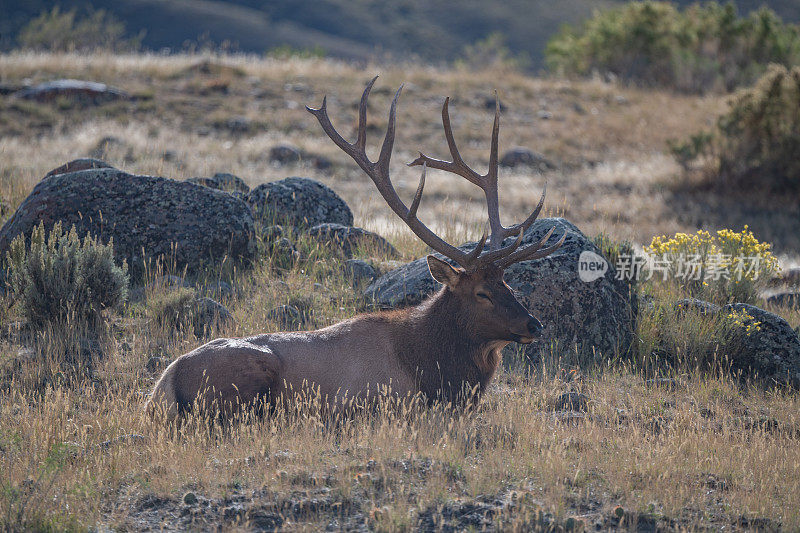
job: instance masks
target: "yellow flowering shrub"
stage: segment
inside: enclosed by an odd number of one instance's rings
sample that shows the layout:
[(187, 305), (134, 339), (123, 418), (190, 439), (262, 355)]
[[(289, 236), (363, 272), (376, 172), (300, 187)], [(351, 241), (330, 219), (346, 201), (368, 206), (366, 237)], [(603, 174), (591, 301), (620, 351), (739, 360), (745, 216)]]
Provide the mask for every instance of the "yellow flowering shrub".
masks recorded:
[(749, 335), (752, 332), (761, 330), (761, 322), (755, 320), (753, 316), (748, 313), (744, 308), (740, 310), (731, 310), (725, 317), (728, 326)]
[(771, 253), (771, 244), (759, 241), (745, 224), (743, 231), (737, 232), (726, 228), (712, 233), (701, 229), (694, 234), (678, 233), (671, 237), (658, 235), (645, 250), (664, 277), (680, 285), (688, 295), (721, 303), (741, 302), (749, 303), (756, 299), (759, 286), (779, 270), (777, 258)]

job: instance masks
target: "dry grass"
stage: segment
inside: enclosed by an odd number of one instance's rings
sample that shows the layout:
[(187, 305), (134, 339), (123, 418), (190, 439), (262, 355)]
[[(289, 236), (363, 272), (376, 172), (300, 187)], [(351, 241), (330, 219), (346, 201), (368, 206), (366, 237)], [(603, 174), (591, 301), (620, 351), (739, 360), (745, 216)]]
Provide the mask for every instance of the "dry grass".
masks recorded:
[[(527, 375), (510, 367), (503, 371), (476, 413), (460, 414), (444, 408), (377, 409), (334, 424), (302, 411), (209, 431), (190, 423), (178, 438), (149, 423), (140, 407), (164, 363), (203, 343), (189, 331), (177, 333), (152, 317), (150, 300), (162, 290), (149, 288), (144, 302), (131, 304), (122, 316), (111, 317), (101, 346), (105, 354), (93, 376), (42, 384), (35, 379), (41, 359), (27, 360), (18, 352), (28, 339), (2, 301), (0, 420), (0, 524), (9, 529), (79, 530), (97, 526), (123, 530), (281, 527), (294, 530), (367, 527), (379, 530), (496, 528), (514, 530), (583, 525), (620, 526), (614, 509), (621, 505), (622, 527), (657, 525), (666, 529), (731, 528), (800, 528), (800, 408), (798, 394), (743, 385), (724, 375), (674, 374), (670, 381), (648, 382), (636, 369), (619, 366), (582, 375), (549, 368)], [(505, 106), (501, 144), (529, 146), (562, 163), (562, 169), (544, 176), (518, 170), (503, 171), (501, 198), (506, 222), (528, 213), (547, 178), (550, 211), (564, 214), (585, 231), (647, 243), (654, 234), (749, 223), (760, 239), (775, 240), (783, 253), (796, 254), (798, 236), (779, 202), (769, 207), (754, 199), (747, 210), (685, 184), (673, 189), (678, 169), (663, 153), (665, 139), (686, 135), (711, 123), (723, 101), (632, 90), (598, 82), (579, 83), (503, 75), (402, 65), (357, 67), (325, 60), (268, 60), (243, 57), (67, 56), (15, 54), (0, 56), (0, 81), (7, 83), (68, 77), (105, 81), (139, 96), (135, 101), (92, 108), (27, 104), (0, 97), (0, 183), (3, 197), (16, 206), (49, 169), (92, 150), (107, 135), (123, 141), (109, 153), (109, 162), (131, 171), (183, 178), (223, 171), (238, 174), (252, 186), (294, 174), (309, 175), (334, 187), (354, 209), (357, 225), (382, 232), (409, 259), (424, 249), (398, 224), (368, 182), (331, 144), (301, 106), (318, 103), (326, 92), (333, 121), (347, 133), (363, 85), (373, 72), (382, 75), (371, 104), (371, 122), (382, 128), (392, 89), (405, 80), (394, 169), (400, 194), (411, 197), (419, 171), (402, 166), (420, 147), (433, 156), (447, 155), (438, 115), (443, 95), (451, 95), (454, 128), (465, 158), (481, 169), (487, 162), (491, 111), (484, 105), (496, 87)], [(312, 311), (306, 327), (320, 327), (355, 314), (362, 305), (332, 259), (304, 242), (308, 262), (277, 273), (268, 256), (251, 270), (229, 273), (235, 292), (222, 298), (236, 321), (214, 333), (236, 337), (278, 330), (268, 311), (286, 302)], [(480, 192), (458, 179), (437, 174), (428, 182), (420, 216), (455, 241), (475, 234), (482, 217)], [(333, 170), (322, 172), (304, 164), (280, 168), (267, 161), (269, 147), (286, 141), (334, 161)], [(583, 412), (555, 410), (560, 394), (583, 393), (590, 402)], [(49, 336), (44, 360), (74, 344), (73, 334)], [(232, 133), (225, 124), (230, 117), (245, 117), (252, 126), (247, 133)], [(785, 314), (793, 327), (800, 325), (800, 312)], [(182, 503), (187, 491), (200, 498), (197, 504)], [(540, 109), (554, 113), (550, 120), (538, 119)], [(373, 147), (381, 135), (371, 128)], [(207, 61), (209, 74), (195, 68)]]
[[(413, 194), (419, 171), (402, 166), (420, 149), (443, 158), (447, 153), (438, 115), (444, 95), (450, 95), (454, 128), (465, 158), (479, 169), (486, 165), (492, 110), (486, 106), (496, 88), (505, 107), (501, 132), (501, 147), (529, 146), (561, 165), (561, 170), (540, 176), (526, 170), (504, 169), (501, 184), (506, 219), (525, 215), (546, 179), (550, 184), (549, 209), (566, 214), (589, 234), (602, 230), (615, 237), (646, 243), (655, 233), (750, 224), (761, 239), (774, 241), (781, 252), (798, 249), (797, 234), (784, 222), (798, 207), (790, 201), (784, 205), (747, 198), (720, 199), (700, 191), (672, 188), (680, 169), (664, 153), (667, 138), (682, 138), (709, 125), (724, 107), (722, 98), (700, 98), (621, 88), (612, 84), (529, 78), (515, 73), (499, 73), (444, 70), (407, 65), (369, 65), (362, 69), (327, 60), (284, 60), (226, 57), (97, 56), (16, 54), (0, 57), (0, 71), (6, 84), (66, 77), (95, 79), (120, 87), (140, 98), (134, 102), (91, 108), (62, 108), (3, 99), (0, 148), (4, 163), (0, 177), (6, 199), (17, 204), (46, 171), (75, 156), (88, 154), (105, 136), (123, 139), (123, 146), (110, 151), (110, 162), (131, 171), (163, 175), (178, 179), (224, 171), (240, 175), (252, 186), (298, 172), (331, 184), (355, 209), (357, 223), (381, 231), (396, 223), (355, 166), (326, 138), (302, 106), (316, 104), (328, 93), (332, 119), (346, 133), (355, 121), (355, 107), (364, 83), (373, 73), (382, 74), (370, 104), (371, 144), (376, 151), (393, 89), (406, 82), (400, 106), (394, 177), (401, 194)], [(480, 223), (480, 192), (459, 178), (437, 173), (429, 183), (421, 212), (435, 225), (446, 225), (454, 212), (467, 213), (467, 225)], [(302, 164), (297, 168), (275, 168), (266, 155), (272, 145), (289, 142), (308, 152), (326, 156), (335, 163), (334, 171), (318, 171)], [(235, 117), (244, 118), (248, 129), (243, 135), (231, 132), (225, 124)], [(551, 119), (538, 118), (543, 110), (553, 114)]]

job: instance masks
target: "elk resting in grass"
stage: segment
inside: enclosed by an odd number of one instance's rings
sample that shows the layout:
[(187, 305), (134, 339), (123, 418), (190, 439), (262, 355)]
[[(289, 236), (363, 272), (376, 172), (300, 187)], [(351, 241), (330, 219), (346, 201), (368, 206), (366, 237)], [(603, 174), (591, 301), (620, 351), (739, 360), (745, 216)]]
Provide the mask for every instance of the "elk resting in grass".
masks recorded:
[[(350, 144), (335, 130), (327, 114), (325, 98), (319, 109), (306, 108), (316, 117), (326, 134), (369, 175), (388, 205), (423, 242), (459, 266), (455, 266), (432, 255), (427, 257), (431, 275), (444, 286), (420, 305), (407, 309), (364, 314), (316, 331), (271, 333), (244, 338), (216, 339), (178, 358), (166, 369), (156, 385), (149, 401), (150, 407), (173, 419), (197, 406), (212, 406), (224, 416), (232, 414), (242, 407), (261, 403), (289, 405), (299, 392), (312, 387), (327, 407), (336, 408), (345, 402), (367, 400), (379, 390), (401, 398), (421, 394), (428, 400), (461, 403), (477, 400), (494, 375), (501, 359), (501, 351), (509, 342), (530, 343), (539, 335), (543, 325), (519, 302), (503, 279), (504, 268), (514, 263), (544, 257), (562, 246), (565, 237), (545, 248), (553, 229), (535, 244), (520, 249), (524, 231), (534, 222), (544, 203), (544, 191), (535, 209), (523, 222), (506, 228), (500, 222), (498, 195), (498, 145), (499, 111), (496, 107), (492, 133), (488, 173), (482, 176), (466, 165), (460, 155), (453, 136), (446, 99), (441, 113), (452, 161), (437, 160), (422, 154), (409, 165), (422, 165), (420, 183), (409, 207), (398, 195), (391, 182), (389, 169), (395, 135), (396, 107), (402, 88), (398, 90), (390, 106), (388, 129), (377, 161), (373, 162), (365, 155), (367, 100), (375, 78), (367, 86), (361, 98), (356, 142)], [(456, 173), (483, 189), (488, 207), (488, 227), (475, 248), (467, 253), (444, 241), (417, 218), (427, 167)], [(505, 237), (515, 237), (514, 241), (504, 245)]]

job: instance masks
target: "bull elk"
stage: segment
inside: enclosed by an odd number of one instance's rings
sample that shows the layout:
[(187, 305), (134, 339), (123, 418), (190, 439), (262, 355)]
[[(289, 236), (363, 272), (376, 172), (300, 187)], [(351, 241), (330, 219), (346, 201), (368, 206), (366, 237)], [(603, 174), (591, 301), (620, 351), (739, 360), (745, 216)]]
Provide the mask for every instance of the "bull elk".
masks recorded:
[[(360, 102), (356, 142), (350, 144), (334, 128), (328, 116), (325, 97), (319, 109), (306, 108), (315, 116), (330, 139), (357, 163), (372, 180), (391, 209), (427, 245), (460, 266), (456, 267), (430, 254), (427, 258), (430, 274), (444, 286), (417, 307), (364, 314), (315, 331), (270, 333), (244, 338), (216, 339), (178, 358), (163, 372), (149, 400), (150, 408), (158, 406), (172, 420), (195, 405), (215, 405), (222, 415), (231, 414), (242, 406), (260, 403), (291, 402), (294, 392), (310, 386), (324, 399), (323, 404), (334, 408), (347, 398), (370, 399), (370, 391), (389, 390), (398, 397), (421, 394), (429, 400), (458, 401), (479, 399), (500, 363), (502, 348), (511, 342), (530, 343), (539, 335), (543, 325), (517, 300), (503, 278), (504, 269), (513, 263), (545, 257), (563, 245), (564, 237), (544, 249), (553, 232), (552, 228), (539, 242), (520, 249), (524, 231), (535, 221), (543, 205), (545, 192), (533, 212), (521, 223), (507, 227), (500, 224), (498, 194), (498, 147), (499, 111), (496, 107), (492, 132), (488, 173), (481, 175), (465, 164), (454, 140), (446, 98), (442, 110), (443, 126), (452, 161), (437, 160), (422, 154), (408, 165), (422, 165), (420, 182), (409, 207), (399, 197), (390, 179), (390, 161), (395, 137), (396, 107), (403, 86), (399, 88), (390, 106), (387, 132), (377, 161), (373, 162), (366, 156), (367, 101), (376, 76), (365, 88)], [(444, 241), (417, 218), (427, 167), (458, 174), (484, 190), (488, 211), (488, 227), (473, 250), (466, 252)], [(505, 238), (516, 236), (512, 243), (504, 244)]]

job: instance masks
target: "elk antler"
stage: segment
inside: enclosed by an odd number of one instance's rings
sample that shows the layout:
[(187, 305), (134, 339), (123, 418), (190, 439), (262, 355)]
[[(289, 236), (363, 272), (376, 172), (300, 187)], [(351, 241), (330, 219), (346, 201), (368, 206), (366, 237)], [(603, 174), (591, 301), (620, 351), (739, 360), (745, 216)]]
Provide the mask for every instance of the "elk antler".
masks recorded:
[[(564, 242), (566, 234), (554, 245), (544, 249), (540, 249), (553, 233), (552, 229), (540, 242), (520, 250), (516, 250), (521, 242), (522, 235), (533, 223), (541, 211), (546, 193), (546, 184), (535, 210), (522, 222), (505, 228), (500, 221), (499, 212), (498, 175), (499, 101), (495, 92), (495, 111), (490, 148), (489, 167), (485, 175), (480, 175), (463, 161), (455, 141), (449, 115), (449, 97), (445, 99), (442, 109), (442, 121), (445, 135), (452, 158), (450, 162), (432, 158), (420, 152), (418, 157), (408, 165), (425, 165), (432, 168), (443, 170), (460, 175), (481, 188), (485, 193), (491, 236), (489, 242), (489, 252), (479, 257), (481, 263), (493, 261), (503, 268), (516, 262), (544, 257), (558, 249)], [(519, 237), (513, 245), (502, 247), (504, 239), (515, 234)]]
[[(497, 104), (492, 136), (489, 170), (484, 177), (478, 174), (464, 163), (457, 149), (450, 125), (448, 109), (449, 98), (445, 100), (442, 115), (446, 138), (454, 161), (450, 162), (433, 159), (422, 154), (409, 165), (422, 165), (421, 178), (410, 207), (406, 206), (395, 190), (391, 182), (389, 168), (395, 136), (396, 106), (403, 87), (399, 88), (391, 104), (386, 135), (377, 161), (371, 161), (366, 154), (366, 117), (368, 96), (378, 76), (367, 84), (360, 101), (356, 142), (351, 143), (344, 139), (333, 126), (327, 113), (325, 96), (319, 109), (305, 108), (317, 118), (325, 132), (337, 146), (352, 158), (372, 180), (390, 207), (422, 241), (435, 250), (471, 271), (492, 262), (503, 268), (515, 262), (543, 257), (558, 249), (564, 241), (566, 234), (556, 244), (544, 249), (540, 249), (553, 233), (553, 229), (537, 244), (518, 250), (525, 230), (533, 223), (542, 207), (544, 199), (544, 192), (534, 212), (522, 223), (506, 228), (500, 223), (497, 187), (499, 108)], [(481, 255), (488, 236), (486, 229), (475, 248), (467, 253), (441, 239), (417, 218), (417, 212), (424, 187), (427, 167), (449, 171), (464, 177), (484, 190), (487, 201), (491, 231), (490, 251)], [(518, 237), (512, 245), (502, 247), (503, 238), (514, 234)]]

